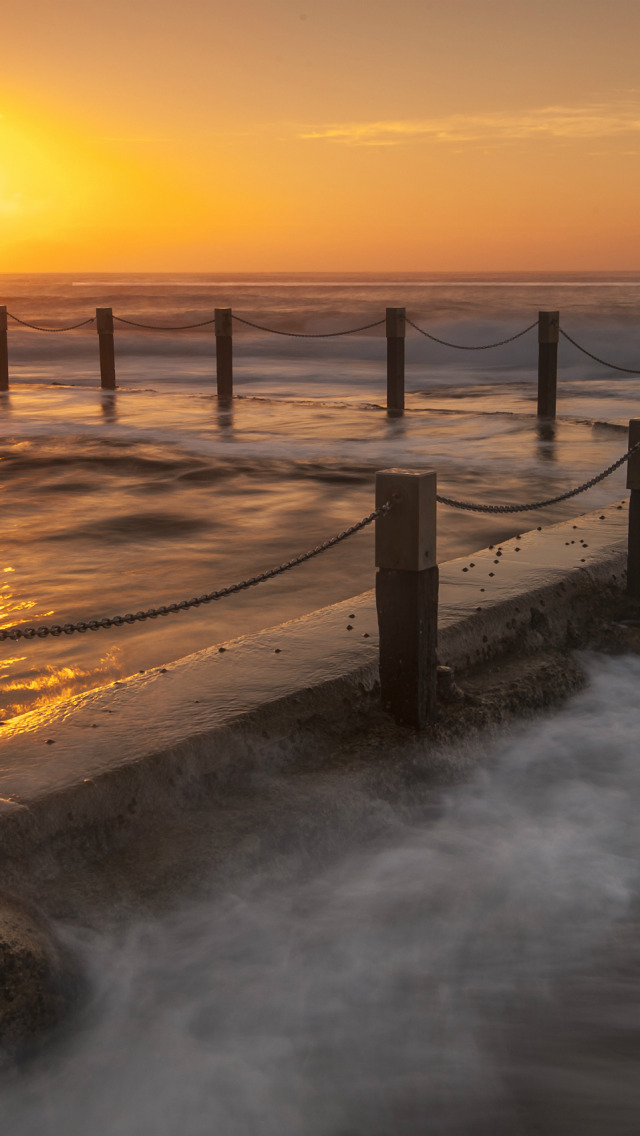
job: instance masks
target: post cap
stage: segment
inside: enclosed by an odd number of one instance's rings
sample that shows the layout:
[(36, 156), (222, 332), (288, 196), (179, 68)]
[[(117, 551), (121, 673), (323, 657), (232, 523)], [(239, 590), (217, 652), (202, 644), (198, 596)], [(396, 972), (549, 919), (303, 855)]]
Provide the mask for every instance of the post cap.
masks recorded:
[(232, 308), (214, 308), (215, 335), (228, 337), (232, 336)]
[(98, 334), (112, 334), (114, 330), (113, 323), (113, 316), (111, 307), (96, 308), (96, 326)]
[(376, 520), (375, 547), (375, 565), (381, 569), (411, 571), (420, 571), (437, 566), (436, 539), (437, 504), (436, 499), (437, 478), (435, 470), (420, 471), (416, 470), (390, 469), (376, 473), (376, 508), (380, 507), (388, 501), (393, 500), (392, 508)]
[(538, 343), (559, 343), (559, 311), (540, 311), (538, 318)]

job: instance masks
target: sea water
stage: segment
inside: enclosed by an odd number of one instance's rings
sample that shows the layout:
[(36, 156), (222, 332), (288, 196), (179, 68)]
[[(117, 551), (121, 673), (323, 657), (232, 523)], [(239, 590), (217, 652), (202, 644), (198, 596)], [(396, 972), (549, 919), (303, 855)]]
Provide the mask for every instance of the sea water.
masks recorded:
[[(590, 688), (553, 715), (478, 747), (475, 773), (438, 794), (420, 784), (433, 758), (416, 742), (404, 751), (414, 773), (412, 794), (392, 803), (376, 792), (374, 776), (358, 792), (345, 769), (329, 784), (302, 777), (263, 780), (254, 836), (256, 871), (228, 875), (223, 863), (202, 893), (159, 917), (135, 917), (109, 931), (82, 927), (82, 915), (63, 932), (81, 959), (89, 980), (83, 1005), (67, 1034), (26, 1066), (0, 1075), (2, 1129), (14, 1136), (86, 1136), (339, 1136), (634, 1136), (638, 1129), (640, 1020), (639, 851), (640, 766), (638, 759), (640, 659), (589, 659)], [(313, 845), (311, 811), (324, 837)], [(241, 857), (232, 842), (228, 859)]]
[[(67, 1032), (24, 1067), (3, 1070), (0, 1082), (2, 1128), (14, 1136), (83, 1136), (89, 1130), (115, 1136), (494, 1136), (635, 1136), (639, 1109), (637, 1067), (640, 998), (638, 836), (638, 659), (589, 659), (589, 688), (558, 713), (478, 746), (469, 778), (437, 793), (427, 786), (430, 755), (416, 742), (404, 753), (415, 773), (411, 795), (391, 802), (374, 784), (266, 778), (260, 792), (279, 807), (262, 810), (251, 845), (259, 871), (203, 873), (199, 892), (158, 917), (134, 915), (108, 930), (77, 914), (62, 930), (88, 977), (84, 1000)], [(559, 420), (554, 433), (535, 424), (536, 330), (493, 352), (454, 352), (411, 333), (407, 346), (407, 414), (390, 420), (384, 412), (384, 338), (379, 328), (341, 339), (284, 339), (235, 325), (236, 400), (230, 411), (215, 403), (212, 329), (156, 334), (117, 324), (117, 393), (99, 392), (94, 329), (49, 336), (10, 323), (11, 393), (1, 398), (3, 626), (105, 616), (188, 597), (268, 568), (370, 512), (375, 469), (396, 465), (437, 468), (441, 491), (496, 504), (552, 496), (606, 466), (626, 448), (625, 422), (637, 413), (637, 378), (604, 368), (561, 341)], [(5, 277), (3, 301), (20, 318), (50, 324), (75, 322), (102, 305), (139, 322), (199, 322), (223, 305), (265, 325), (301, 331), (339, 330), (382, 318), (385, 306), (405, 306), (415, 322), (443, 338), (474, 345), (506, 337), (533, 323), (538, 310), (560, 309), (562, 326), (596, 355), (632, 367), (640, 365), (637, 319), (640, 278), (208, 278)], [(1, 694), (4, 717), (361, 591), (372, 584), (372, 541), (367, 531), (286, 577), (206, 610), (108, 633), (3, 645)], [(473, 549), (525, 527), (523, 520), (480, 518), (440, 510), (440, 559)], [(623, 494), (623, 472), (581, 498), (586, 510)], [(571, 515), (576, 501), (544, 513), (548, 521)], [(438, 759), (455, 773), (461, 759), (454, 751)]]
[[(367, 515), (373, 507), (375, 471), (394, 466), (436, 469), (442, 493), (486, 503), (514, 503), (555, 496), (606, 467), (626, 449), (625, 423), (638, 412), (638, 377), (606, 368), (560, 340), (559, 420), (554, 432), (536, 426), (537, 329), (499, 348), (468, 351), (444, 347), (407, 327), (407, 411), (401, 419), (386, 416), (385, 307), (404, 306), (414, 323), (441, 339), (476, 346), (511, 337), (536, 322), (538, 310), (560, 309), (561, 326), (595, 355), (625, 367), (640, 367), (640, 275), (484, 276), (212, 276), (2, 276), (1, 300), (9, 310), (10, 393), (0, 396), (0, 626), (39, 626), (126, 614), (190, 598), (236, 582), (287, 560)], [(0, 645), (0, 720), (109, 681), (357, 594), (373, 585), (372, 529), (281, 578), (207, 607), (119, 629)], [(465, 554), (541, 521), (551, 522), (611, 501), (625, 493), (623, 470), (584, 496), (541, 513), (499, 519), (439, 509), (439, 560)], [(212, 321), (215, 307), (229, 307), (244, 320), (304, 337), (277, 335), (234, 321), (234, 403), (221, 408), (215, 396), (215, 345)], [(66, 327), (93, 316), (97, 306), (111, 306), (116, 317), (153, 327), (152, 331), (115, 320), (117, 392), (100, 392), (96, 324), (65, 333), (33, 331), (11, 317), (46, 327)], [(353, 335), (308, 339), (373, 323), (377, 326)], [(161, 329), (206, 323), (184, 331)]]

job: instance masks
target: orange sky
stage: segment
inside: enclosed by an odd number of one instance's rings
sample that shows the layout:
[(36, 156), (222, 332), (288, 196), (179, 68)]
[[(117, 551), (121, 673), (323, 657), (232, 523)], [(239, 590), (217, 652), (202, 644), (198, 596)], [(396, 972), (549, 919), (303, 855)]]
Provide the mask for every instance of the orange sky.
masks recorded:
[(394, 0), (394, 4), (372, 0), (171, 0), (113, 0), (106, 6), (83, 0), (23, 0), (3, 12), (3, 62), (0, 97), (0, 271), (175, 271), (640, 269), (639, 173), (640, 160), (640, 0)]

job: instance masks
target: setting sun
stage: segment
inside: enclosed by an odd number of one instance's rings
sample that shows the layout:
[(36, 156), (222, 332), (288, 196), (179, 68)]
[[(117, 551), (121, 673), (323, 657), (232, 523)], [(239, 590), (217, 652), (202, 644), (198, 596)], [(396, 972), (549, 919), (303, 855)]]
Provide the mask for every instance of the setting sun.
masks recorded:
[(242, 0), (230, 11), (194, 2), (176, 20), (166, 1), (135, 10), (117, 0), (107, 27), (97, 11), (68, 0), (53, 23), (36, 19), (28, 40), (16, 15), (6, 17), (11, 52), (5, 68), (1, 123), (0, 244), (4, 271), (482, 270), (635, 268), (640, 250), (635, 189), (639, 172), (640, 98), (636, 84), (637, 4), (625, 3), (515, 5), (504, 0), (426, 4), (402, 0), (391, 21), (379, 0), (330, 3)]

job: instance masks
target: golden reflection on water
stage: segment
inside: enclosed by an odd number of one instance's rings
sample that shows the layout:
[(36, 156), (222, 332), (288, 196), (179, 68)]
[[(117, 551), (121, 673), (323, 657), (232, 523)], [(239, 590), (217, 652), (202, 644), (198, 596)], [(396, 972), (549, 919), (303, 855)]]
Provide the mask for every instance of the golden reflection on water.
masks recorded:
[[(36, 605), (36, 601), (28, 599), (14, 599), (14, 593), (8, 590), (12, 585), (8, 583), (0, 586), (0, 629), (7, 629), (19, 625), (23, 620), (12, 618), (22, 612), (31, 611)], [(41, 611), (38, 618), (47, 618), (53, 615), (54, 611)], [(12, 573), (16, 571), (14, 567), (3, 567), (2, 573)]]
[[(67, 665), (61, 666), (50, 665), (38, 667), (36, 658), (30, 672), (18, 679), (12, 676), (10, 671), (0, 675), (0, 697), (5, 704), (0, 710), (0, 722), (5, 722), (27, 712), (31, 713), (30, 729), (34, 727), (33, 714), (39, 711), (48, 711), (52, 705), (65, 700), (73, 695), (103, 684), (121, 675), (120, 648), (111, 648), (94, 667), (87, 668)], [(3, 666), (24, 663), (25, 656), (5, 660)]]
[[(30, 666), (23, 666), (30, 656), (12, 656), (0, 661), (0, 724), (24, 713), (43, 711), (75, 694), (101, 684), (121, 675), (120, 648), (111, 648), (93, 667), (44, 665), (33, 640), (33, 654)], [(36, 600), (15, 598), (9, 584), (0, 586), (0, 629), (16, 628), (27, 621), (20, 615), (37, 607)], [(36, 616), (37, 621), (53, 616), (56, 610), (39, 610)], [(15, 572), (13, 567), (5, 567), (2, 572)], [(29, 621), (33, 624), (33, 613)]]

